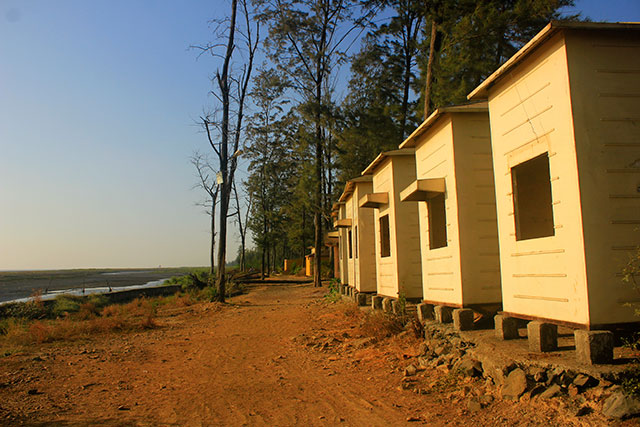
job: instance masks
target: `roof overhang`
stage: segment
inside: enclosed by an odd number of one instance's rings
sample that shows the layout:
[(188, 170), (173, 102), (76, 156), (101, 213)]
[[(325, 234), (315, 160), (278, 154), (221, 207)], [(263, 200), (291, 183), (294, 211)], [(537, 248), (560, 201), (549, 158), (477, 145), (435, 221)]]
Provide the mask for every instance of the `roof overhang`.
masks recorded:
[(640, 23), (605, 23), (585, 22), (551, 21), (537, 34), (507, 61), (472, 91), (467, 97), (469, 99), (487, 99), (489, 88), (495, 84), (500, 79), (515, 66), (521, 62), (527, 57), (536, 49), (560, 30), (580, 30), (591, 31), (614, 30), (631, 30), (640, 31)]
[(387, 191), (382, 193), (370, 193), (366, 194), (361, 198), (359, 202), (359, 206), (365, 208), (379, 208), (384, 205), (388, 205), (388, 195)]
[(412, 148), (405, 148), (403, 149), (394, 150), (381, 153), (372, 161), (362, 173), (362, 175), (372, 175), (375, 170), (379, 167), (384, 160), (397, 156), (411, 156), (415, 155), (415, 150)]
[(338, 219), (334, 221), (334, 227), (339, 228), (347, 228), (352, 226), (352, 219), (350, 218), (345, 218), (343, 219)]
[(415, 181), (400, 192), (400, 197), (401, 201), (405, 202), (426, 201), (445, 192), (445, 178), (431, 178), (429, 179), (420, 179)]
[(337, 231), (330, 231), (332, 232), (328, 232), (325, 238), (325, 246), (337, 246), (339, 243), (339, 235)]
[(355, 190), (357, 184), (361, 182), (372, 182), (372, 176), (360, 176), (347, 181), (345, 185), (345, 188), (339, 199), (338, 203), (345, 203), (351, 196)]
[(416, 147), (418, 137), (434, 126), (437, 121), (443, 116), (447, 114), (462, 113), (488, 113), (488, 103), (483, 100), (463, 105), (458, 105), (441, 108), (436, 109), (428, 118), (424, 120), (422, 124), (411, 133), (399, 147), (401, 149)]

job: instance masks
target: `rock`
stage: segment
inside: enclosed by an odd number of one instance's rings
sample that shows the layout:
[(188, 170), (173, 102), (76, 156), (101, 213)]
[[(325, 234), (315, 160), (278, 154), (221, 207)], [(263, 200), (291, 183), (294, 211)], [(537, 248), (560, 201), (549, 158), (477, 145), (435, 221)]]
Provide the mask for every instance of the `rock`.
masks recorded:
[(475, 398), (471, 398), (467, 403), (467, 407), (469, 411), (474, 412), (476, 412), (482, 409), (482, 406), (480, 402)]
[(27, 391), (27, 394), (30, 395), (34, 395), (43, 394), (40, 392), (36, 389), (31, 389)]
[(615, 418), (622, 419), (631, 417), (640, 414), (640, 400), (634, 397), (625, 395), (621, 392), (616, 392), (604, 401), (603, 410), (604, 415), (610, 418)]
[(592, 385), (595, 381), (593, 378), (587, 375), (583, 374), (580, 374), (576, 376), (576, 377), (573, 381), (573, 385), (574, 385), (578, 387), (588, 387), (590, 383)]
[(413, 422), (420, 421), (423, 420), (419, 417), (413, 416), (411, 416), (406, 419), (407, 422)]
[(578, 387), (572, 384), (568, 386), (568, 392), (569, 396), (574, 397), (575, 397), (579, 394), (579, 390)]
[(532, 398), (542, 393), (546, 390), (545, 386), (538, 384), (529, 392), (531, 398)]
[(510, 372), (506, 379), (502, 388), (502, 397), (508, 399), (512, 400), (516, 400), (526, 391), (527, 387), (527, 380), (525, 372), (522, 369), (518, 368)]
[(560, 386), (556, 384), (553, 384), (543, 392), (540, 394), (539, 398), (542, 399), (549, 399), (558, 395), (561, 391), (562, 390)]
[(529, 369), (529, 375), (537, 382), (544, 382), (546, 379), (546, 372), (543, 368), (537, 367), (533, 367)]
[(453, 370), (460, 372), (463, 376), (473, 377), (482, 375), (482, 366), (480, 362), (474, 359), (468, 358), (460, 359), (460, 360), (454, 364)]
[(426, 342), (422, 342), (419, 346), (419, 354), (424, 355), (426, 355), (429, 351), (429, 347), (427, 343)]
[(444, 345), (437, 347), (434, 351), (437, 356), (441, 356), (449, 352), (449, 350), (448, 346)]
[(414, 365), (410, 365), (406, 367), (404, 371), (404, 375), (408, 377), (408, 376), (412, 376), (416, 375), (417, 371), (416, 367)]
[(117, 408), (117, 409), (122, 411), (126, 411), (130, 410), (130, 408), (124, 405), (122, 405)]

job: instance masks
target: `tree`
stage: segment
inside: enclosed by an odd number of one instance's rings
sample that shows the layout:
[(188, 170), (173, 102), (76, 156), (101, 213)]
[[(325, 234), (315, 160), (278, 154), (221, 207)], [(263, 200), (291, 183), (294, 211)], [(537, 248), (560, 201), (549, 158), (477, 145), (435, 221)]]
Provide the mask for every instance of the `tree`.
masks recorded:
[[(314, 166), (315, 188), (313, 200), (314, 228), (314, 247), (319, 260), (323, 245), (322, 238), (324, 201), (323, 185), (325, 138), (326, 134), (323, 128), (323, 117), (332, 70), (344, 59), (343, 43), (355, 27), (344, 29), (344, 24), (350, 21), (354, 3), (350, 0), (260, 0), (259, 4), (263, 8), (262, 19), (270, 25), (270, 37), (268, 45), (272, 59), (278, 67), (290, 80), (292, 88), (300, 95), (307, 114), (311, 117), (314, 128)], [(314, 270), (314, 286), (321, 286), (320, 269), (320, 262), (316, 262)]]
[(424, 79), (423, 106), (425, 117), (433, 108), (466, 102), (467, 94), (484, 80), (550, 21), (559, 18), (575, 20), (579, 15), (562, 16), (561, 8), (574, 5), (574, 0), (437, 0), (427, 2), (427, 21), (432, 25), (424, 30), (430, 34), (424, 42), (430, 47), (425, 49), (427, 62), (423, 63)]
[(202, 154), (197, 152), (191, 157), (191, 162), (194, 166), (197, 172), (198, 178), (198, 183), (194, 186), (202, 189), (207, 193), (208, 197), (201, 205), (209, 209), (207, 213), (210, 217), (210, 230), (211, 235), (210, 252), (210, 274), (212, 278), (215, 273), (215, 245), (216, 235), (215, 228), (216, 208), (219, 190), (219, 186), (213, 177), (215, 172), (207, 158)]
[[(219, 168), (216, 178), (220, 188), (219, 193), (220, 198), (218, 259), (217, 290), (217, 299), (220, 303), (225, 301), (226, 288), (226, 272), (224, 267), (226, 263), (227, 223), (230, 198), (239, 152), (239, 147), (242, 131), (243, 114), (256, 51), (259, 43), (259, 25), (254, 31), (246, 0), (231, 0), (231, 14), (226, 27), (220, 26), (218, 36), (224, 35), (226, 39), (226, 46), (223, 54), (219, 54), (218, 49), (222, 46), (218, 43), (195, 47), (203, 53), (207, 52), (223, 61), (214, 78), (217, 88), (211, 91), (221, 105), (222, 109), (222, 121), (218, 122), (210, 116), (202, 117), (201, 121), (206, 131), (210, 146), (217, 156)], [(236, 37), (236, 33), (243, 39), (247, 57), (246, 62), (239, 73), (233, 76), (232, 63), (234, 52), (238, 51)], [(237, 27), (237, 15), (238, 3), (242, 9), (244, 20), (244, 27), (241, 31)], [(220, 139), (219, 143), (214, 142), (211, 130), (216, 130)], [(232, 126), (232, 103), (235, 108), (235, 127)]]
[(239, 266), (240, 270), (244, 272), (246, 268), (245, 258), (246, 250), (247, 225), (252, 204), (252, 194), (248, 193), (247, 203), (245, 210), (245, 217), (243, 218), (236, 184), (234, 182), (233, 189), (236, 206), (236, 221), (241, 241)]

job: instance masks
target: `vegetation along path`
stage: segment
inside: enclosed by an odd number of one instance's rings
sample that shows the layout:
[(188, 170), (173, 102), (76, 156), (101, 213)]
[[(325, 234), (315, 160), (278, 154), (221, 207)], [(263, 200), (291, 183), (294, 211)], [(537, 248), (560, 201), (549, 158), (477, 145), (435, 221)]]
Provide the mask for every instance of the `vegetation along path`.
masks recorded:
[[(107, 333), (76, 341), (33, 345), (0, 358), (0, 423), (82, 425), (90, 424), (113, 425), (398, 425), (410, 424), (443, 425), (483, 425), (600, 424), (603, 419), (573, 417), (570, 410), (556, 402), (507, 402), (491, 396), (493, 387), (481, 379), (455, 377), (438, 369), (418, 373), (425, 385), (418, 394), (403, 387), (403, 370), (419, 353), (420, 341), (410, 332), (402, 332), (389, 338), (381, 338), (395, 327), (380, 317), (366, 316), (353, 305), (325, 303), (326, 288), (315, 288), (308, 284), (274, 282), (251, 284), (246, 294), (234, 297), (228, 305), (188, 301), (160, 306), (153, 329), (132, 333)], [(484, 395), (482, 408), (470, 408), (467, 403), (470, 397)]]

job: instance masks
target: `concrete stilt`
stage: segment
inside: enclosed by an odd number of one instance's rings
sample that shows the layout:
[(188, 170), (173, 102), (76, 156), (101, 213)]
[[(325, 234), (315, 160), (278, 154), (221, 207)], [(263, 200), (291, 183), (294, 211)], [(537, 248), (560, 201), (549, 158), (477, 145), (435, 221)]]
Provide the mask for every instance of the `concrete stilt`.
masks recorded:
[(417, 305), (417, 314), (419, 321), (424, 323), (425, 321), (429, 320), (434, 319), (434, 305), (425, 303), (421, 303)]
[(613, 363), (614, 334), (609, 331), (597, 331), (575, 330), (574, 332), (576, 351), (576, 356), (579, 362), (587, 364), (609, 364)]
[(383, 297), (382, 296), (374, 295), (372, 298), (372, 308), (375, 310), (382, 310)]
[(546, 323), (539, 321), (530, 321), (527, 326), (529, 350), (533, 352), (545, 352), (557, 350), (557, 325)]
[(388, 297), (384, 297), (382, 303), (382, 307), (383, 311), (388, 312), (392, 312), (392, 298)]
[(502, 315), (496, 315), (494, 317), (495, 333), (498, 338), (505, 340), (515, 339), (519, 338), (518, 327), (518, 319), (510, 317), (506, 317)]
[(440, 323), (451, 323), (453, 319), (452, 314), (453, 308), (446, 306), (442, 306), (438, 305), (434, 307), (435, 320)]
[(474, 312), (470, 309), (463, 308), (453, 310), (452, 317), (453, 317), (454, 329), (461, 331), (471, 330), (474, 329)]
[(365, 306), (366, 304), (366, 294), (358, 292), (356, 292), (355, 299), (357, 305), (360, 306)]

